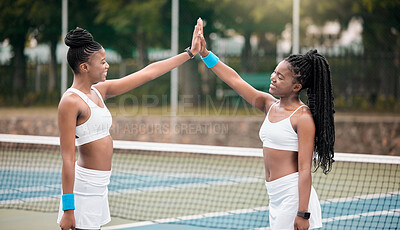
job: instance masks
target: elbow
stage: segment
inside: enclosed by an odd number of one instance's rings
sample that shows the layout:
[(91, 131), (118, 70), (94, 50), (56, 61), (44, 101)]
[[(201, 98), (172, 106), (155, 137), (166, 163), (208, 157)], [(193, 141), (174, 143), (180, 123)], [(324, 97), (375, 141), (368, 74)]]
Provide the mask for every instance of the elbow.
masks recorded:
[(239, 90), (240, 88), (242, 79), (241, 79), (239, 75), (233, 75), (232, 79), (229, 85), (235, 90)]
[(63, 159), (63, 160), (62, 164), (63, 168), (69, 168), (74, 167), (75, 163), (75, 159)]
[(140, 71), (142, 72), (145, 77), (146, 75), (146, 82), (156, 79), (158, 77), (156, 71), (156, 67), (154, 63), (150, 64)]
[(307, 167), (302, 167), (304, 168), (299, 168), (298, 170), (299, 176), (306, 177), (311, 177), (311, 168)]
[(63, 164), (74, 164), (75, 162), (75, 151), (62, 151), (61, 156), (62, 154), (62, 158)]

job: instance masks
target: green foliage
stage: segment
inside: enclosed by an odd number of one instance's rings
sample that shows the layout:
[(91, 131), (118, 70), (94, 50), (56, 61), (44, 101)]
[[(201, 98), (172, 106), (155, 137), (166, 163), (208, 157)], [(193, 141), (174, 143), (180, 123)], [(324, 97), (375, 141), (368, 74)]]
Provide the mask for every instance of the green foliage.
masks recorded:
[(2, 0), (0, 3), (0, 40), (5, 40), (3, 39), (10, 38), (15, 39), (16, 37), (21, 36), (21, 38), (26, 38), (27, 31), (31, 24), (29, 19), (30, 11), (32, 7), (34, 1), (26, 0)]
[(290, 20), (287, 16), (291, 15), (290, 7), (291, 3), (291, 0), (275, 1), (262, 1), (256, 0), (252, 1), (230, 0), (224, 0), (215, 5), (215, 14), (219, 16), (212, 23), (224, 33), (227, 29), (234, 29), (235, 31), (243, 34), (246, 31), (254, 32), (259, 31), (264, 31), (280, 32), (284, 29), (284, 25)]
[[(337, 59), (330, 59), (335, 90), (337, 108), (384, 111), (399, 111), (400, 84), (394, 91), (390, 85), (398, 84), (400, 68), (398, 62), (400, 46), (400, 0), (301, 0), (301, 33), (305, 33), (305, 26), (312, 24), (323, 25), (329, 20), (338, 21), (344, 30), (352, 17), (362, 18), (364, 29), (363, 34), (364, 58), (350, 56)], [(230, 36), (233, 31), (244, 36), (246, 40), (242, 57), (235, 57), (225, 61), (239, 72), (270, 72), (275, 66), (275, 45), (286, 25), (292, 21), (292, 0), (253, 0), (249, 1), (237, 0), (179, 0), (179, 51), (190, 45), (193, 28), (197, 18), (202, 17), (206, 23), (204, 30), (209, 47), (212, 41), (208, 38), (211, 33), (217, 33), (221, 36)], [(115, 50), (126, 60), (132, 60), (133, 51), (145, 53), (148, 48), (170, 49), (171, 39), (171, 0), (85, 0), (75, 1), (69, 0), (69, 30), (79, 26), (91, 32), (96, 40), (104, 46)], [(13, 48), (14, 57), (12, 62), (0, 67), (0, 105), (15, 103), (22, 105), (31, 105), (51, 103), (57, 104), (59, 89), (43, 89), (38, 93), (27, 83), (24, 87), (24, 82), (33, 81), (34, 70), (26, 70), (23, 52), (28, 34), (35, 37), (40, 43), (59, 41), (61, 37), (61, 1), (45, 0), (1, 0), (0, 5), (0, 41), (8, 38)], [(169, 95), (169, 77), (162, 77), (162, 80), (147, 84), (133, 91), (132, 95)], [(180, 79), (200, 88), (197, 70), (193, 64), (184, 73), (194, 73)], [(139, 59), (135, 59), (126, 73), (136, 71), (142, 67)], [(251, 50), (250, 37), (258, 37), (259, 45), (256, 51)], [(119, 64), (110, 68), (110, 76), (119, 77)], [(56, 87), (60, 86), (59, 66), (56, 66)], [(146, 57), (142, 57), (143, 65), (148, 64)], [(19, 86), (15, 79), (21, 79)], [(392, 90), (398, 94), (391, 95)], [(16, 97), (19, 92), (22, 96)]]
[(382, 95), (379, 95), (377, 101), (375, 105), (375, 109), (378, 111), (395, 111), (399, 109), (400, 103), (397, 103), (394, 97), (386, 97)]
[(36, 38), (41, 42), (46, 42), (54, 40), (57, 41), (59, 40), (61, 32), (61, 1), (43, 0), (35, 0), (33, 5), (30, 11), (29, 16), (30, 20), (33, 25), (32, 29), (38, 30)]
[(340, 95), (337, 97), (335, 97), (334, 102), (335, 108), (337, 111), (338, 107), (340, 109), (347, 108), (348, 106), (348, 104), (344, 96)]
[(359, 96), (354, 96), (352, 99), (351, 108), (357, 108), (361, 110), (365, 110), (364, 111), (368, 109), (369, 108), (369, 104), (366, 98)]
[(394, 97), (390, 96), (385, 96), (381, 94), (377, 97), (377, 101), (374, 103), (369, 100), (365, 97), (357, 95), (353, 95), (347, 98), (340, 95), (336, 97), (334, 102), (336, 111), (344, 112), (342, 111), (350, 112), (362, 112), (385, 113), (395, 113), (400, 112), (400, 102), (395, 99)]
[[(399, 40), (400, 22), (399, 14), (400, 10), (400, 0), (337, 0), (333, 1), (329, 0), (303, 0), (304, 11), (302, 9), (302, 16), (312, 18), (313, 23), (322, 25), (327, 21), (338, 21), (345, 29), (351, 18), (358, 17), (362, 19), (364, 28), (363, 35), (363, 42), (366, 52), (376, 52), (380, 50), (390, 51), (399, 50), (400, 48), (400, 44), (395, 40)], [(397, 29), (397, 34), (393, 33), (393, 29)]]
[(114, 38), (113, 44), (109, 44), (125, 57), (131, 57), (133, 48), (139, 45), (148, 46), (148, 44), (153, 45), (159, 40), (162, 33), (160, 28), (161, 20), (160, 8), (165, 4), (166, 0), (138, 1), (123, 1), (121, 0), (115, 1), (99, 0), (97, 6), (98, 13), (95, 17), (95, 23), (103, 23), (111, 27), (115, 31), (118, 38), (124, 40), (123, 46), (118, 45)]

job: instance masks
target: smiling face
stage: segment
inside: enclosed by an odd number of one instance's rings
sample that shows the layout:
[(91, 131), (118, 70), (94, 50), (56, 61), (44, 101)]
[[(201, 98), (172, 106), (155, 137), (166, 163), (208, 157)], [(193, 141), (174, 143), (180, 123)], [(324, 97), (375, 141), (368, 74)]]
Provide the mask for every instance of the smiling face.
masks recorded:
[(86, 71), (89, 77), (93, 83), (101, 82), (106, 80), (107, 72), (109, 68), (109, 64), (106, 62), (105, 55), (106, 57), (104, 48), (102, 48), (98, 51), (97, 51), (91, 55), (90, 56), (88, 62), (84, 63), (85, 65), (86, 63)]
[(301, 88), (301, 84), (296, 81), (298, 80), (295, 79), (293, 71), (291, 71), (290, 67), (289, 69), (290, 65), (287, 61), (281, 61), (277, 66), (271, 75), (271, 82), (269, 90), (270, 93), (278, 97), (282, 97), (289, 96), (292, 94), (298, 94)]

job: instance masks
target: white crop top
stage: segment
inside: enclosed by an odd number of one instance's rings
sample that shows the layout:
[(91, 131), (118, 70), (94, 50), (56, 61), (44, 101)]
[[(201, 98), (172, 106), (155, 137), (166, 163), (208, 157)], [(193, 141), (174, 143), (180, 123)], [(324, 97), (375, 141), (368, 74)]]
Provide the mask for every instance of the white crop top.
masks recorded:
[(294, 130), (291, 123), (290, 119), (301, 107), (308, 106), (304, 105), (299, 106), (290, 116), (280, 121), (276, 122), (269, 122), (269, 114), (272, 108), (278, 101), (271, 106), (262, 125), (259, 132), (259, 136), (262, 142), (264, 147), (281, 150), (294, 151), (298, 152), (298, 135)]
[(81, 97), (84, 102), (86, 102), (90, 109), (90, 116), (88, 120), (82, 124), (76, 127), (75, 131), (76, 139), (76, 145), (80, 146), (93, 141), (98, 140), (107, 136), (110, 135), (109, 131), (112, 124), (112, 117), (103, 100), (101, 95), (97, 89), (93, 87), (90, 88), (95, 91), (98, 96), (101, 100), (103, 105), (103, 108), (100, 107), (90, 99), (87, 95), (80, 91), (74, 88), (69, 88), (66, 92), (72, 92), (76, 94)]

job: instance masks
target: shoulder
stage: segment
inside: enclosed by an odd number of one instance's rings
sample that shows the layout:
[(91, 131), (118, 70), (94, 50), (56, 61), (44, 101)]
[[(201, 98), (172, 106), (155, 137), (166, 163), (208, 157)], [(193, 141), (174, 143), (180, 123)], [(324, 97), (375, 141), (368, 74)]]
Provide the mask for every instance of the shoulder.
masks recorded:
[(266, 115), (271, 107), (272, 106), (278, 102), (279, 100), (275, 98), (271, 95), (267, 93), (265, 93), (268, 100), (266, 100), (265, 106), (265, 110), (264, 112)]
[(306, 106), (303, 106), (296, 112), (297, 124), (298, 129), (305, 129), (310, 130), (315, 129), (315, 125), (313, 117), (310, 109)]
[(61, 99), (59, 103), (58, 108), (59, 113), (70, 112), (74, 111), (78, 111), (79, 107), (79, 103), (81, 100), (79, 96), (74, 93), (70, 92), (65, 92)]
[(111, 81), (107, 80), (103, 82), (100, 82), (92, 86), (94, 88), (101, 94), (103, 100), (107, 99), (106, 94), (107, 96), (107, 91), (109, 86), (109, 82)]
[(303, 104), (298, 110), (297, 113), (300, 119), (301, 118), (305, 119), (308, 118), (312, 118), (312, 114), (310, 109), (307, 105)]

